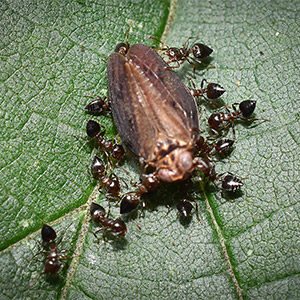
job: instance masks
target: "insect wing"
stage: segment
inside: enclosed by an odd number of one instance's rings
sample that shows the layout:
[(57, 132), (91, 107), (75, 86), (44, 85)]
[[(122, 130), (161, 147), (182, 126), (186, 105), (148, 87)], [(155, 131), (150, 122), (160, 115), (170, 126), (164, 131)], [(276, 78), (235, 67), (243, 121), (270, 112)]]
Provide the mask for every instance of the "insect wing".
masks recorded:
[(164, 139), (174, 139), (184, 144), (189, 144), (191, 139), (191, 129), (199, 127), (197, 108), (193, 98), (176, 73), (167, 69), (168, 65), (163, 60), (155, 51), (148, 47), (137, 43), (130, 48), (126, 57), (116, 53), (112, 54), (109, 59), (108, 69), (109, 94), (111, 101), (112, 110), (118, 131), (123, 141), (132, 152), (143, 157), (147, 160), (153, 152), (153, 149), (159, 140)]
[(139, 139), (136, 133), (136, 122), (135, 118), (133, 114), (133, 103), (136, 97), (130, 93), (129, 80), (132, 80), (131, 75), (126, 73), (125, 65), (127, 62), (127, 58), (117, 53), (110, 54), (108, 61), (107, 69), (108, 77), (108, 89), (114, 121), (118, 130), (119, 135), (124, 143), (134, 154), (139, 155), (140, 150), (140, 146)]

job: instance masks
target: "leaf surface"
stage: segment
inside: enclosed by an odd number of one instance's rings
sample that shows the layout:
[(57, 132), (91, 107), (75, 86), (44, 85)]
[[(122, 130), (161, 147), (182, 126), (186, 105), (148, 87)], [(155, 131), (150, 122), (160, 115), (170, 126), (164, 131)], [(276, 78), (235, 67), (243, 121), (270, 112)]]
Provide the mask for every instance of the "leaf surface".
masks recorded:
[[(1, 299), (39, 298), (44, 299), (64, 298), (69, 299), (131, 299), (135, 298), (156, 299), (248, 299), (296, 299), (300, 297), (299, 204), (299, 136), (298, 81), (299, 25), (296, 1), (181, 1), (145, 1), (85, 1), (55, 1), (49, 2), (4, 1), (0, 4), (1, 110), (0, 136), (1, 146), (1, 200), (0, 283)], [(107, 207), (107, 202), (87, 173), (87, 161), (91, 160), (95, 149), (79, 137), (85, 137), (85, 124), (91, 116), (83, 112), (83, 108), (90, 100), (86, 95), (106, 95), (107, 83), (105, 60), (118, 42), (124, 42), (131, 22), (129, 42), (151, 45), (153, 41), (146, 38), (151, 35), (164, 39), (171, 46), (180, 46), (191, 36), (190, 42), (200, 41), (214, 49), (210, 66), (196, 69), (195, 84), (199, 87), (202, 78), (219, 83), (227, 89), (221, 100), (227, 105), (247, 99), (257, 99), (256, 118), (270, 118), (270, 122), (256, 122), (246, 126), (242, 121), (236, 124), (237, 141), (229, 158), (215, 164), (218, 173), (230, 171), (244, 178), (243, 193), (230, 202), (208, 187), (204, 194), (197, 182), (188, 190), (195, 191), (194, 197), (198, 203), (200, 223), (194, 214), (189, 222), (181, 222), (173, 203), (181, 197), (179, 185), (164, 187), (146, 198), (148, 205), (140, 217), (128, 222), (128, 233), (125, 240), (98, 243), (93, 233), (98, 227), (89, 222), (89, 205), (93, 200)], [(30, 259), (40, 249), (39, 241), (41, 224), (53, 222), (55, 229), (64, 233), (60, 248), (70, 250), (70, 257), (56, 282), (42, 275), (43, 263)], [(136, 160), (128, 154), (128, 158), (116, 173), (127, 180), (138, 180), (139, 170)], [(107, 127), (107, 137), (116, 137), (116, 132), (111, 116), (94, 117)], [(193, 75), (193, 67), (187, 62), (177, 71), (188, 86)], [(202, 128), (206, 128), (206, 118), (215, 109), (201, 101), (200, 109), (206, 109), (201, 118)], [(118, 204), (112, 207), (112, 216), (118, 217)]]

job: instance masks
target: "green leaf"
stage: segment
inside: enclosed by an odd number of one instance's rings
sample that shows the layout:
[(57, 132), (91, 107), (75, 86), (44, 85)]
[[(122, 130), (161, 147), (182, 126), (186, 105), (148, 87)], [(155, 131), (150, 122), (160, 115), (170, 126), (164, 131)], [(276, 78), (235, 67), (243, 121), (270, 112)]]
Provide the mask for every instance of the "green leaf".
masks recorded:
[[(298, 165), (299, 119), (297, 100), (297, 57), (299, 49), (297, 2), (293, 1), (182, 1), (174, 2), (142, 0), (101, 2), (83, 1), (58, 1), (34, 3), (30, 1), (2, 1), (0, 5), (1, 105), (0, 137), (1, 141), (1, 200), (0, 283), (1, 299), (21, 298), (110, 299), (138, 298), (163, 299), (205, 299), (209, 298), (296, 299), (300, 297), (299, 204)], [(218, 172), (230, 171), (244, 178), (243, 193), (229, 202), (207, 186), (204, 194), (197, 181), (189, 191), (195, 190), (195, 198), (199, 207), (199, 222), (194, 214), (189, 222), (181, 222), (174, 206), (174, 200), (181, 198), (177, 183), (170, 188), (164, 186), (157, 192), (146, 198), (148, 205), (141, 216), (127, 222), (128, 232), (125, 240), (97, 241), (93, 233), (98, 227), (90, 222), (89, 205), (93, 200), (108, 208), (105, 197), (99, 194), (87, 171), (87, 161), (92, 160), (94, 148), (79, 137), (85, 137), (85, 124), (91, 116), (83, 112), (83, 108), (90, 100), (85, 95), (107, 95), (106, 60), (118, 42), (124, 41), (131, 23), (129, 42), (151, 44), (147, 37), (153, 35), (164, 40), (171, 46), (180, 46), (191, 36), (190, 43), (198, 40), (214, 49), (210, 66), (196, 69), (195, 84), (199, 86), (202, 78), (219, 83), (227, 89), (221, 100), (227, 105), (246, 99), (257, 99), (256, 118), (269, 118), (271, 122), (237, 123), (235, 148), (229, 158), (215, 164)], [(69, 259), (56, 281), (39, 274), (43, 271), (42, 254), (30, 262), (35, 253), (41, 251), (39, 243), (42, 224), (53, 222), (57, 232), (64, 235), (59, 248), (69, 250)], [(129, 155), (123, 166), (114, 171), (128, 182), (138, 180), (139, 170), (136, 160)], [(110, 115), (96, 117), (107, 129), (107, 136), (113, 137), (117, 134)], [(183, 80), (190, 86), (189, 78), (194, 76), (192, 66), (186, 62), (178, 71)], [(214, 109), (202, 101), (202, 128), (206, 130), (205, 117)], [(118, 217), (118, 204), (112, 206), (112, 216)]]

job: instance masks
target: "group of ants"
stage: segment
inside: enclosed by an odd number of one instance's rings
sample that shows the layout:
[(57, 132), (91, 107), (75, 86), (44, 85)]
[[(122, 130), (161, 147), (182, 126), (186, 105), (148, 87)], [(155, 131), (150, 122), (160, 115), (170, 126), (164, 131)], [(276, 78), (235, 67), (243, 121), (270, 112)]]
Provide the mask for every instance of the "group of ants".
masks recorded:
[[(242, 180), (230, 172), (220, 174), (216, 173), (212, 156), (225, 157), (232, 151), (235, 140), (226, 138), (222, 138), (215, 142), (217, 137), (223, 137), (231, 126), (235, 138), (235, 120), (250, 122), (257, 120), (270, 121), (265, 119), (250, 118), (256, 107), (256, 100), (245, 100), (239, 103), (232, 104), (232, 108), (225, 106), (225, 110), (212, 113), (208, 119), (208, 126), (213, 135), (205, 139), (202, 135), (198, 134), (194, 141), (196, 150), (199, 157), (197, 168), (202, 174), (203, 178), (216, 186), (216, 181), (221, 181), (221, 192), (230, 192), (234, 193), (240, 190), (243, 185)], [(128, 214), (139, 206), (141, 197), (150, 191), (155, 190), (159, 183), (156, 177), (151, 174), (141, 175), (139, 184), (135, 192), (129, 192), (120, 197), (121, 188), (120, 181), (115, 172), (108, 175), (107, 164), (96, 155), (93, 159), (89, 173), (98, 180), (109, 201), (109, 209), (107, 213), (103, 207), (93, 202), (90, 208), (91, 219), (101, 227), (94, 234), (99, 241), (96, 235), (99, 231), (110, 234), (115, 237), (124, 237), (127, 231), (126, 223), (120, 218), (110, 218), (110, 200), (120, 200), (120, 214)], [(45, 270), (40, 274), (56, 275), (64, 265), (63, 261), (69, 258), (57, 249), (61, 239), (57, 242), (57, 234), (51, 226), (45, 224), (41, 229), (42, 245), (44, 250), (35, 255), (43, 254), (45, 257), (43, 261)], [(196, 43), (191, 47), (187, 47), (186, 42), (182, 48), (168, 47), (160, 48), (164, 55), (168, 56), (168, 64), (177, 63), (169, 68), (176, 68), (186, 61), (192, 64), (195, 70), (193, 61), (198, 62), (210, 55), (213, 50), (204, 44)], [(107, 155), (107, 162), (112, 163), (108, 153), (118, 163), (124, 158), (125, 151), (122, 145), (113, 140), (105, 139), (105, 128), (94, 120), (89, 120), (86, 127), (86, 132), (89, 139), (95, 141), (99, 150)], [(201, 83), (201, 88), (197, 89), (192, 81), (193, 88), (189, 88), (191, 95), (197, 99), (202, 98), (212, 105), (226, 90), (218, 83), (208, 83), (204, 78)], [(98, 115), (111, 110), (108, 98), (98, 97), (86, 106), (85, 109), (89, 114)], [(194, 207), (189, 200), (183, 199), (176, 206), (181, 217), (185, 218), (190, 216)], [(116, 49), (129, 46), (128, 42), (118, 44)]]

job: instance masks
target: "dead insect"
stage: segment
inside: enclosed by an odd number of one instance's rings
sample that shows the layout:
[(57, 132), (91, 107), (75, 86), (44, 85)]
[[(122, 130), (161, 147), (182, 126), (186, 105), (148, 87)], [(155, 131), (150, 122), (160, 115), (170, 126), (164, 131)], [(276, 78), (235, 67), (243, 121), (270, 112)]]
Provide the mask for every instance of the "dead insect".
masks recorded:
[[(203, 59), (209, 56), (213, 51), (211, 48), (201, 43), (196, 43), (191, 47), (188, 46), (188, 42), (190, 38), (187, 39), (182, 48), (172, 47), (167, 46), (165, 43), (156, 38), (152, 36), (149, 38), (157, 41), (161, 43), (164, 47), (160, 49), (169, 59), (167, 62), (168, 64), (172, 63), (176, 63), (176, 66), (169, 66), (166, 68), (177, 68), (179, 67), (186, 61), (193, 65), (195, 71), (195, 66), (193, 62), (192, 61), (196, 62), (197, 63), (201, 63), (201, 59)], [(193, 54), (194, 57), (191, 57), (190, 54)]]
[[(166, 67), (168, 66), (154, 50), (142, 44), (137, 44), (126, 48), (126, 52), (122, 47), (116, 47), (121, 50), (110, 55), (107, 67), (109, 96), (111, 103), (111, 109), (118, 132), (125, 145), (144, 162), (144, 169), (154, 168), (154, 172), (147, 175), (142, 181), (141, 185), (133, 196), (135, 207), (137, 198), (157, 186), (159, 181), (172, 182), (188, 178), (194, 169), (198, 169), (198, 160), (194, 159), (195, 143), (195, 132), (200, 132), (197, 106), (190, 92), (184, 85), (178, 75)], [(128, 199), (124, 198), (126, 208)]]
[(100, 225), (101, 227), (100, 229), (93, 233), (96, 238), (98, 239), (96, 235), (99, 231), (103, 231), (103, 233), (108, 232), (117, 237), (120, 236), (125, 236), (127, 229), (126, 225), (123, 220), (119, 218), (115, 219), (110, 218), (106, 213), (104, 208), (96, 203), (92, 203), (90, 208), (90, 212), (92, 220), (96, 223)]

